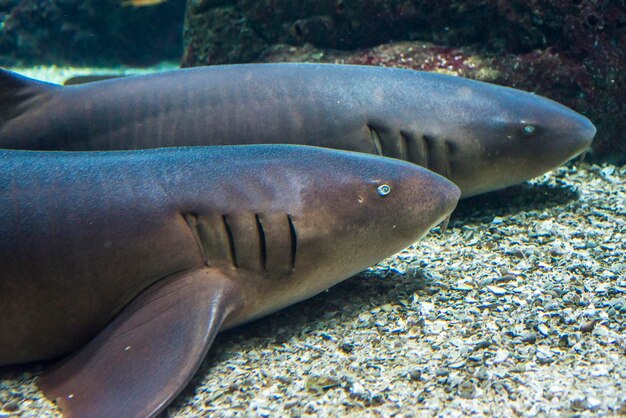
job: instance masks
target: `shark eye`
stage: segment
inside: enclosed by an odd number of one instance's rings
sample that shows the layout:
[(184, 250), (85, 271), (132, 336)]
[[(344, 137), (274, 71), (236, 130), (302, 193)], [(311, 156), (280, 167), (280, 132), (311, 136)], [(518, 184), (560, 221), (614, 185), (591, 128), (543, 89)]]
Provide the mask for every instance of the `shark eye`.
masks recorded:
[(536, 130), (536, 128), (534, 125), (530, 124), (526, 124), (523, 128), (523, 133), (528, 136), (530, 136), (534, 134)]
[(383, 184), (377, 187), (377, 193), (381, 196), (383, 197), (388, 195), (391, 191), (391, 187), (390, 186), (386, 184)]

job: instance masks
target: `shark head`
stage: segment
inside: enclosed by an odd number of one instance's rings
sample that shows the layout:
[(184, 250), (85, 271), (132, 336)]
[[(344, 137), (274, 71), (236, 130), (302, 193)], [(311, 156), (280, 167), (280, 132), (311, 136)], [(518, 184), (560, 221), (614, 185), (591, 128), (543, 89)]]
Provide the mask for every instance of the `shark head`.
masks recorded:
[(424, 135), (441, 138), (446, 140), (450, 177), (463, 191), (463, 198), (516, 184), (542, 174), (573, 158), (588, 149), (596, 133), (596, 128), (587, 118), (559, 103), (532, 93), (500, 86), (457, 78), (445, 77), (446, 87), (438, 90), (440, 100), (436, 101), (432, 123), (425, 128)]
[[(263, 233), (263, 255), (265, 268), (261, 274), (260, 284), (255, 285), (255, 293), (261, 292), (265, 296), (254, 299), (262, 302), (233, 322), (242, 322), (258, 317), (314, 295), (405, 248), (418, 240), (453, 211), (460, 196), (458, 187), (445, 178), (416, 165), (399, 160), (365, 154), (310, 147), (286, 146), (271, 147), (273, 163), (261, 171), (274, 172), (273, 183), (280, 185), (273, 190), (273, 208), (259, 211), (260, 227)], [(285, 262), (270, 262), (271, 258), (281, 259)]]

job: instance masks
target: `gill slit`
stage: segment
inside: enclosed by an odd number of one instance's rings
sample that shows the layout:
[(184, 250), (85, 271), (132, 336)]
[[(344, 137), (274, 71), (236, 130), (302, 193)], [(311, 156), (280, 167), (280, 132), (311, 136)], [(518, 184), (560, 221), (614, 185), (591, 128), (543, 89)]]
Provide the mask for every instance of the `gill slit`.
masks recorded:
[(195, 240), (203, 260), (204, 264), (208, 267), (208, 257), (206, 251), (202, 242), (201, 236), (198, 224), (198, 216), (193, 213), (181, 214), (182, 218), (188, 227), (193, 236)]
[(292, 217), (288, 213), (287, 218), (289, 224), (291, 244), (291, 271), (295, 270), (296, 257), (298, 244), (297, 239), (297, 233)]
[(433, 165), (433, 161), (431, 161), (432, 155), (433, 138), (425, 134), (421, 136), (423, 153), (424, 167), (425, 168), (430, 170)]
[(399, 131), (399, 143), (400, 159), (410, 162), (409, 157), (410, 155), (409, 150), (409, 146), (410, 142), (406, 135), (403, 131)]
[(369, 131), (371, 140), (374, 146), (377, 155), (382, 156), (384, 156), (381, 143), (379, 134), (378, 133), (371, 125), (367, 124), (366, 126)]
[(259, 251), (262, 270), (265, 271), (267, 270), (267, 256), (266, 237), (265, 233), (259, 214), (255, 214), (255, 218), (256, 222), (258, 235), (259, 237), (260, 251)]
[(235, 268), (238, 268), (237, 258), (236, 253), (235, 242), (234, 244), (233, 234), (228, 222), (227, 215), (222, 215), (222, 220), (226, 234), (228, 242), (228, 246), (232, 263)]
[(451, 179), (452, 173), (451, 175), (451, 170), (450, 155), (451, 147), (449, 141), (445, 140), (443, 142), (444, 164), (444, 168), (445, 172), (444, 174), (446, 178)]

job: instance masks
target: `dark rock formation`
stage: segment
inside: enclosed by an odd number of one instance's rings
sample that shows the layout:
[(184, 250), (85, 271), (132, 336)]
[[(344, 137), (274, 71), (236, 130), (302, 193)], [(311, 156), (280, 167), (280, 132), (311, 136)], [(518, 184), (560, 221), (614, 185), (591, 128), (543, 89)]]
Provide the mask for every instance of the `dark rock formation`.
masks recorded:
[(158, 5), (147, 7), (122, 6), (122, 0), (0, 0), (0, 65), (35, 64), (110, 65), (114, 64), (147, 65), (167, 59), (179, 60), (184, 11), (184, 0), (170, 0)]
[[(626, 35), (626, 0), (445, 0), (437, 1), (415, 0), (188, 0), (182, 66), (269, 60), (299, 60), (397, 66), (428, 70), (444, 71), (533, 91), (561, 102), (590, 117), (598, 127), (598, 135), (594, 144), (594, 156), (620, 162), (626, 161)], [(373, 47), (389, 41), (427, 41), (425, 42), (395, 43)]]

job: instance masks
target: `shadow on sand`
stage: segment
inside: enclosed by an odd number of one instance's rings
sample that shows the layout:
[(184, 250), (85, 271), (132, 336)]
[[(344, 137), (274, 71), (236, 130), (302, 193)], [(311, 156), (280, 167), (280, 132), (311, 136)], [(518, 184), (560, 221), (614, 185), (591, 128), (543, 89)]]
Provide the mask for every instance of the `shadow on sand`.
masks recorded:
[(547, 208), (562, 206), (579, 198), (579, 193), (574, 187), (565, 185), (556, 186), (550, 185), (525, 183), (501, 190), (461, 200), (452, 216), (450, 226), (457, 226), (465, 224), (490, 223), (495, 216), (502, 217), (528, 211), (541, 211)]

